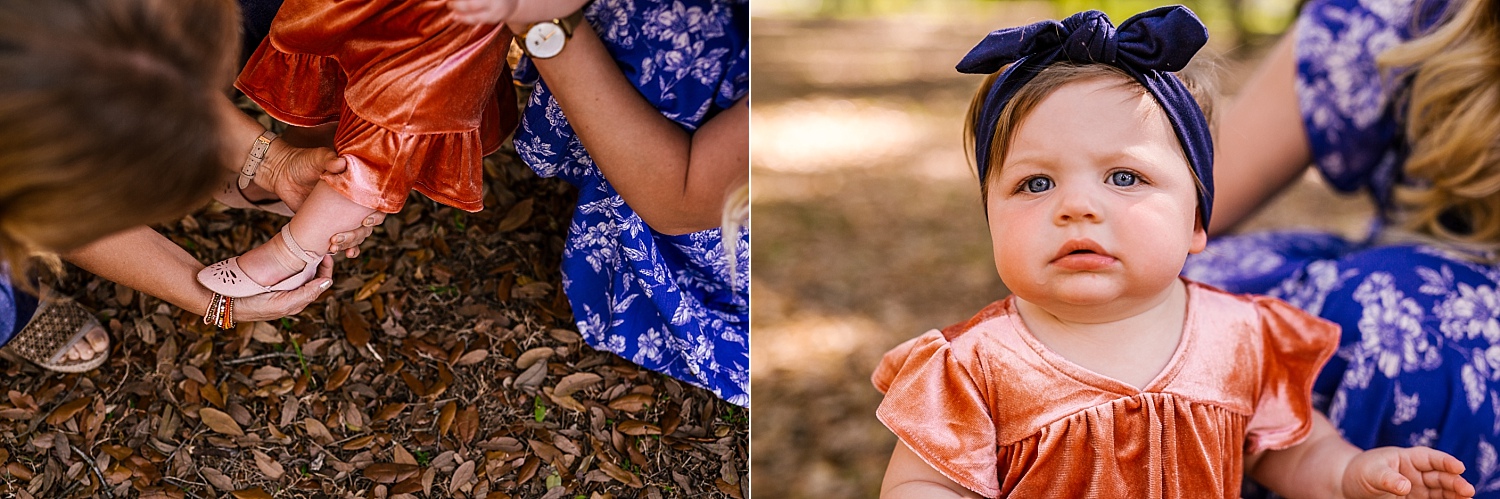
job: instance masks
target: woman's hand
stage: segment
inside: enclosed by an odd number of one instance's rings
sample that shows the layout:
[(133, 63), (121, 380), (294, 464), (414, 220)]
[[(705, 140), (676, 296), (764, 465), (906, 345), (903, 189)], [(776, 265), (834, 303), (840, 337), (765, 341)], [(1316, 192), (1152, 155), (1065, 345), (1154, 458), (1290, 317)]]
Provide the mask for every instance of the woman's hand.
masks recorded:
[(336, 154), (332, 149), (324, 147), (305, 148), (292, 146), (281, 140), (272, 141), (266, 157), (254, 178), (255, 186), (272, 194), (284, 202), (294, 211), (298, 210), (324, 173), (342, 173), (347, 167), (347, 162)]
[(292, 290), (267, 293), (234, 300), (234, 321), (241, 322), (265, 321), (298, 314), (309, 304), (318, 298), (332, 284), (332, 256), (325, 256), (318, 269), (316, 277), (300, 287)]
[[(337, 174), (347, 169), (347, 161), (337, 156), (332, 149), (324, 147), (304, 148), (294, 147), (279, 140), (274, 141), (266, 159), (254, 179), (256, 186), (277, 196), (295, 211), (299, 208), (325, 173)], [(373, 228), (383, 223), (386, 213), (376, 212), (365, 219), (360, 227), (334, 235), (330, 242), (333, 252), (344, 251), (347, 257), (352, 258), (359, 256), (359, 245), (373, 232)]]

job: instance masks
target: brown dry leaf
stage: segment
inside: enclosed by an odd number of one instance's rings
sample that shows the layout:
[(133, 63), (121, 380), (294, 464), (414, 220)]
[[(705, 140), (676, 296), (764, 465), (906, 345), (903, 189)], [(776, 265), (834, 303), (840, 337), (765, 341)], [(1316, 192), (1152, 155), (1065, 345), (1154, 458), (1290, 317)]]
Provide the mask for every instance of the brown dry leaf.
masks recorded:
[(340, 307), (340, 322), (345, 332), (347, 340), (356, 348), (364, 348), (369, 342), (371, 338), (369, 324), (362, 314), (352, 306)]
[(538, 361), (550, 358), (555, 351), (549, 347), (537, 347), (528, 350), (520, 355), (516, 360), (515, 364), (517, 368), (524, 369), (529, 368)]
[(310, 438), (321, 445), (329, 445), (335, 440), (327, 427), (320, 421), (314, 418), (306, 418), (304, 421), (304, 429)]
[(655, 398), (650, 395), (638, 393), (631, 393), (616, 398), (608, 403), (608, 407), (615, 410), (632, 413), (637, 412), (651, 406), (654, 402)]
[(346, 364), (337, 368), (330, 376), (324, 388), (329, 391), (337, 391), (348, 379), (354, 367)]
[(7, 464), (6, 470), (8, 474), (23, 481), (31, 481), (34, 476), (33, 472), (30, 469), (18, 462), (11, 462)]
[(512, 290), (512, 296), (521, 299), (537, 299), (546, 297), (553, 289), (553, 285), (547, 282), (540, 281), (536, 281), (517, 287)]
[(122, 461), (126, 459), (135, 452), (134, 449), (120, 445), (106, 444), (100, 446), (100, 449), (117, 461)]
[(534, 454), (546, 462), (551, 463), (560, 461), (563, 455), (561, 451), (555, 446), (549, 443), (536, 440), (529, 440), (528, 442)]
[(275, 344), (279, 344), (283, 342), (283, 338), (279, 331), (269, 322), (262, 321), (253, 323), (251, 327), (251, 339), (262, 343)]
[(264, 491), (260, 486), (247, 489), (230, 492), (237, 499), (273, 499), (273, 496)]
[(661, 434), (660, 428), (656, 426), (642, 421), (634, 420), (625, 420), (617, 424), (616, 428), (618, 431), (627, 435), (637, 436), (648, 435), (657, 435)]
[(380, 272), (363, 285), (355, 295), (354, 302), (362, 301), (373, 295), (385, 281), (387, 276), (385, 272)]
[(199, 410), (199, 415), (204, 424), (214, 431), (222, 434), (238, 436), (244, 436), (245, 434), (238, 423), (228, 414), (222, 411), (208, 407), (204, 407)]
[(547, 372), (547, 364), (544, 362), (537, 362), (518, 376), (515, 381), (515, 385), (529, 391), (537, 389), (545, 379)]
[(449, 484), (449, 491), (456, 491), (473, 481), (475, 477), (474, 468), (475, 470), (475, 461), (471, 460), (463, 463), (454, 471)]
[(426, 396), (428, 391), (424, 383), (413, 374), (403, 370), (400, 374), (403, 381), (415, 396)]
[(449, 401), (440, 410), (437, 425), (439, 437), (447, 435), (455, 418), (457, 410), (456, 402)]
[(428, 467), (423, 471), (421, 480), (423, 493), (430, 496), (433, 483), (436, 476), (436, 469), (432, 467)]
[(465, 353), (455, 363), (456, 366), (465, 366), (475, 364), (483, 361), (488, 358), (489, 354), (488, 350), (483, 349), (479, 349)]
[(207, 467), (203, 467), (198, 470), (212, 486), (224, 492), (231, 492), (234, 488), (234, 481), (215, 468)]
[(612, 478), (631, 487), (640, 488), (644, 486), (640, 478), (632, 473), (609, 461), (609, 459), (601, 457), (597, 463), (600, 468)]
[(374, 435), (369, 435), (357, 438), (345, 443), (342, 447), (345, 450), (357, 450), (367, 448), (374, 441), (375, 437)]
[(59, 425), (70, 419), (88, 405), (92, 402), (92, 397), (80, 397), (61, 406), (48, 415), (46, 419), (47, 423), (53, 425)]
[(223, 408), (225, 404), (225, 401), (223, 396), (215, 386), (211, 384), (206, 384), (199, 388), (199, 393), (202, 398), (212, 404), (216, 407)]
[(252, 450), (256, 465), (265, 476), (273, 481), (278, 480), (284, 475), (284, 469), (282, 465), (268, 455), (258, 450)]
[(399, 402), (384, 405), (378, 410), (373, 421), (376, 422), (384, 421), (395, 417), (405, 410), (408, 405), (407, 403)]
[(208, 384), (208, 381), (200, 369), (192, 365), (182, 366), (181, 372), (182, 372), (184, 376), (197, 382), (200, 384)]
[(572, 396), (557, 396), (551, 387), (545, 387), (543, 390), (548, 399), (558, 405), (573, 411), (580, 412), (586, 412), (587, 408), (580, 402)]
[(738, 486), (729, 483), (721, 479), (715, 479), (715, 484), (719, 490), (719, 491), (736, 499), (743, 499), (742, 495)]
[(415, 475), (420, 471), (420, 467), (414, 464), (380, 463), (376, 463), (368, 466), (363, 470), (363, 475), (368, 478), (378, 483), (391, 484), (408, 478)]
[(581, 336), (578, 332), (570, 330), (558, 328), (549, 330), (549, 335), (556, 341), (566, 344), (576, 343), (582, 340)]
[(401, 445), (398, 443), (393, 443), (392, 446), (393, 459), (398, 464), (418, 465), (418, 463), (414, 456)]
[(542, 461), (535, 456), (527, 456), (524, 462), (521, 466), (516, 479), (517, 483), (525, 483), (535, 477), (537, 471)]
[(602, 381), (602, 377), (596, 374), (588, 372), (579, 372), (567, 376), (558, 382), (554, 390), (554, 394), (561, 397), (567, 397), (583, 389)]
[(478, 411), (476, 406), (470, 406), (460, 410), (456, 419), (456, 435), (461, 443), (467, 444), (473, 440), (476, 435), (479, 423)]
[(252, 371), (250, 378), (258, 383), (258, 386), (264, 386), (280, 379), (290, 376), (289, 372), (281, 368), (273, 366), (263, 366)]
[(496, 229), (499, 232), (508, 232), (516, 229), (522, 226), (531, 218), (533, 209), (534, 198), (529, 198), (522, 201), (512, 208), (498, 225)]

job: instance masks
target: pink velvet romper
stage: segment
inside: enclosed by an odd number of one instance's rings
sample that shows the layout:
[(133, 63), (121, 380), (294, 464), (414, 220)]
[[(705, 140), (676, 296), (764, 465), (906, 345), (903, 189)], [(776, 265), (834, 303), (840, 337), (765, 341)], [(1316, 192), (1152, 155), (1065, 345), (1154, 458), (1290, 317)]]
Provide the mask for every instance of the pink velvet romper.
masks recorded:
[(1230, 294), (1208, 286), (1189, 282), (1187, 314), (1176, 352), (1158, 376), (1142, 389), (1090, 371), (1051, 351), (1026, 329), (1011, 297), (992, 304), (969, 321), (911, 339), (887, 353), (871, 379), (886, 396), (876, 412), (879, 419), (928, 464), (960, 485), (987, 497), (1190, 498), (1239, 498), (1244, 454), (1289, 447), (1306, 439), (1312, 424), (1311, 386), (1322, 364), (1332, 355), (1339, 337), (1338, 327), (1274, 298)]
[(250, 58), (234, 85), (275, 118), (294, 126), (309, 127), (337, 121), (334, 149), (349, 162), (345, 173), (325, 175), (323, 180), (354, 202), (390, 214), (401, 210), (412, 188), (449, 206), (473, 212), (482, 209), (482, 157), (498, 148), (517, 123), (517, 104), (505, 57), (512, 35), (503, 25), (470, 25), (457, 22), (443, 0), (379, 1), (286, 0), (280, 8), (267, 37)]

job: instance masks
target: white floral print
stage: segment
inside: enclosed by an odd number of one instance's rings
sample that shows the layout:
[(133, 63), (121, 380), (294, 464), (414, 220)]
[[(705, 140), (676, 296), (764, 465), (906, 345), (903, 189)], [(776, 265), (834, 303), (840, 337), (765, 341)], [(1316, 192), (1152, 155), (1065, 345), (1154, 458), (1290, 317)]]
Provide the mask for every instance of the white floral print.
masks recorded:
[[(572, 129), (546, 84), (525, 59), (517, 68), (517, 79), (536, 82), (514, 143), (521, 158), (540, 175), (560, 177), (579, 187), (579, 199), (563, 254), (563, 285), (581, 332), (590, 345), (709, 390), (735, 404), (748, 405), (748, 273), (748, 251), (725, 254), (720, 230), (712, 229), (684, 235), (669, 236), (652, 231), (605, 178)], [(665, 116), (690, 131), (747, 95), (748, 87), (747, 45), (745, 0), (595, 0), (584, 15), (639, 92)], [(749, 231), (738, 233), (738, 248), (748, 248)]]

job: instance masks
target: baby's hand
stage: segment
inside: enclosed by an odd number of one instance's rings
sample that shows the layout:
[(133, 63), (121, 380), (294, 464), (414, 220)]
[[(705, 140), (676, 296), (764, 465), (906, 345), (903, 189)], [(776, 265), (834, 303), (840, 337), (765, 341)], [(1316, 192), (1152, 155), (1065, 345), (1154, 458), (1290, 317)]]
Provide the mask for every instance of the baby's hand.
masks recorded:
[(1344, 498), (1378, 498), (1397, 497), (1420, 498), (1472, 498), (1476, 492), (1474, 487), (1461, 477), (1464, 467), (1460, 461), (1446, 453), (1425, 447), (1384, 447), (1362, 452), (1353, 458), (1345, 469), (1341, 484)]
[(461, 22), (469, 24), (496, 24), (504, 21), (513, 16), (518, 4), (517, 0), (448, 0), (448, 5), (457, 19)]

